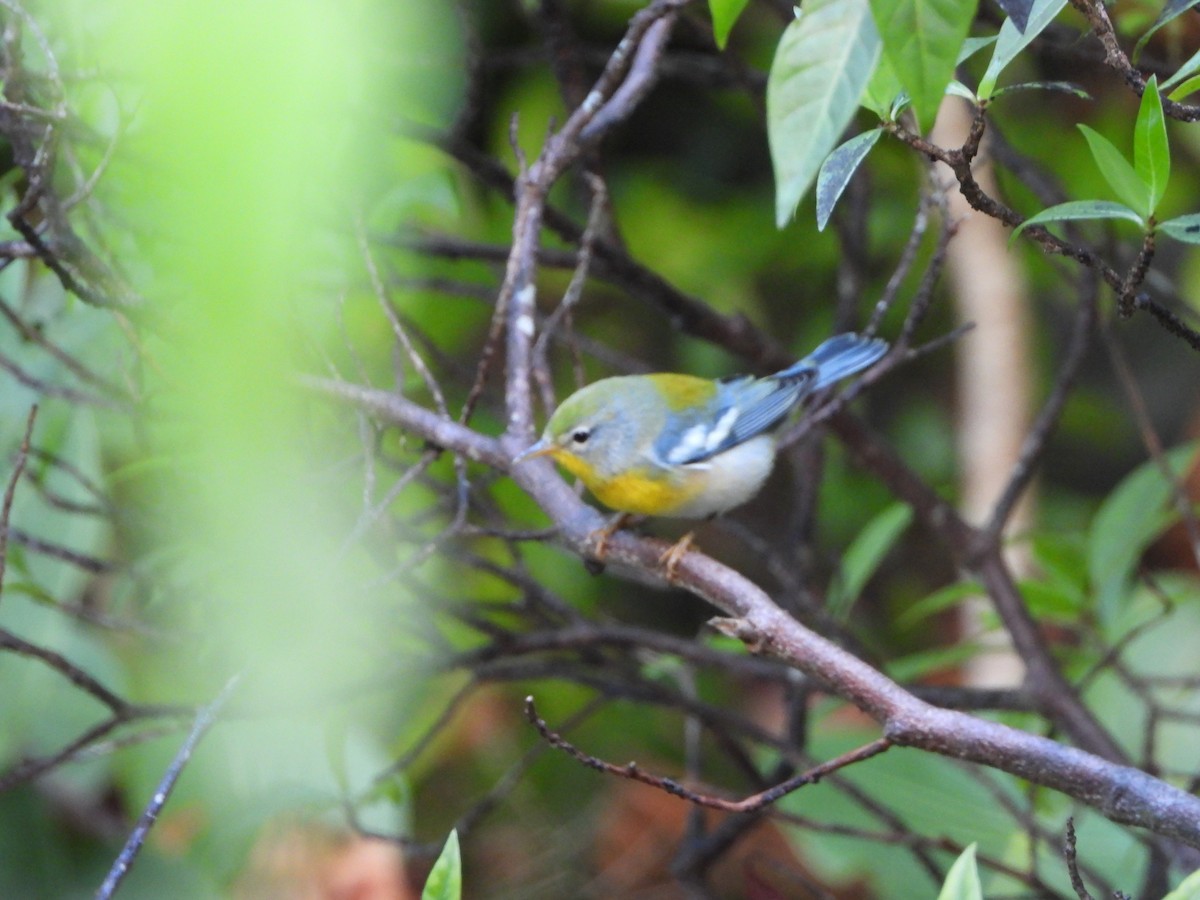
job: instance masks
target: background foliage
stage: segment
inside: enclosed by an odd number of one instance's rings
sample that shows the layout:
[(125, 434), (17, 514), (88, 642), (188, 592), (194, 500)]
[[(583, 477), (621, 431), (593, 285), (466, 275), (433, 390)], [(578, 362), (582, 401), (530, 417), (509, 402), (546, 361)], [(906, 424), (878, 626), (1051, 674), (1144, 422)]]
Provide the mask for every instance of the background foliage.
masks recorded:
[[(407, 896), (456, 828), (467, 896), (932, 896), (970, 844), (987, 894), (1074, 894), (1061, 850), (1068, 816), (1076, 821), (1079, 871), (1093, 890), (1159, 897), (1200, 864), (1184, 845), (1115, 823), (1071, 798), (999, 771), (906, 748), (891, 749), (751, 814), (708, 813), (647, 786), (602, 775), (551, 749), (523, 714), (523, 701), (587, 754), (675, 778), (702, 793), (740, 798), (879, 737), (879, 725), (811, 680), (703, 626), (714, 611), (695, 596), (613, 568), (598, 577), (554, 542), (545, 514), (503, 471), (394, 424), (376, 408), (335, 402), (296, 373), (381, 388), (493, 436), (507, 427), (503, 380), (493, 325), (514, 235), (513, 180), (581, 104), (641, 2), (340, 4), (56, 4), (4, 5), (4, 234), (0, 236), (0, 441), (11, 461), (0, 545), (0, 896), (73, 896), (97, 887), (200, 713), (213, 716), (122, 889), (122, 896), (288, 896), (368, 877), (379, 896)], [(1195, 328), (1199, 271), (1188, 217), (1200, 211), (1196, 129), (1185, 92), (1197, 35), (1193, 10), (1160, 24), (1136, 57), (1154, 87), (1138, 93), (1107, 60), (1084, 4), (1033, 3), (1024, 34), (994, 5), (809, 0), (796, 20), (790, 2), (685, 4), (646, 96), (551, 189), (537, 262), (538, 321), (552, 382), (536, 385), (540, 417), (574, 386), (614, 372), (669, 370), (717, 377), (764, 366), (769, 339), (796, 358), (832, 332), (871, 325), (893, 341), (912, 324), (914, 352), (859, 394), (854, 407), (937, 499), (963, 504), (966, 358), (997, 335), (984, 326), (965, 338), (953, 280), (941, 276), (965, 212), (949, 207), (922, 144), (946, 91), (987, 106), (988, 144), (1003, 201), (1027, 221), (1005, 252), (1028, 284), (1024, 349), (1009, 348), (1033, 386), (1026, 422), (1061, 393), (1062, 406), (1040, 434), (1035, 510), (1006, 539), (1023, 600), (1064, 679), (1134, 766), (1196, 794), (1198, 586), (1194, 439), (1200, 431)], [(971, 668), (1005, 630), (995, 612), (959, 613), (984, 587), (916, 506), (818, 426), (792, 444), (760, 499), (699, 533), (699, 547), (768, 589), (785, 609), (923, 697), (1070, 743), (1027, 682), (977, 683)], [(1116, 9), (1114, 39), (1131, 52), (1161, 12), (1154, 3)], [(1104, 269), (1142, 274), (1129, 291), (1094, 289)], [(1046, 252), (1053, 233), (1094, 258)], [(1134, 294), (1178, 318), (1174, 334)], [(683, 528), (665, 521), (644, 530), (674, 539)], [(1100, 324), (1079, 329), (1090, 303)]]

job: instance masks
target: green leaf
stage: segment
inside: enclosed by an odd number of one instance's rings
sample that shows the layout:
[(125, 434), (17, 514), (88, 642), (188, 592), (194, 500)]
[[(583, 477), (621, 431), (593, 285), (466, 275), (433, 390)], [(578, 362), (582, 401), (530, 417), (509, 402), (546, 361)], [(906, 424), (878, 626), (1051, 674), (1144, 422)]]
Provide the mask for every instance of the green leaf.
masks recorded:
[(1133, 50), (1132, 59), (1136, 62), (1149, 39), (1161, 28), (1180, 15), (1197, 4), (1200, 0), (1168, 0), (1154, 23), (1141, 37), (1137, 42)]
[(1162, 82), (1161, 87), (1164, 90), (1169, 89), (1182, 81), (1200, 69), (1200, 50), (1198, 50), (1179, 67), (1174, 74)]
[(1156, 76), (1151, 76), (1144, 89), (1135, 125), (1134, 138), (1134, 169), (1140, 179), (1147, 185), (1149, 192), (1148, 216), (1153, 214), (1165, 193), (1170, 173), (1170, 152), (1164, 116)]
[(969, 37), (964, 40), (956, 61), (956, 65), (960, 65), (969, 59), (981, 50), (990, 45), (995, 43), (997, 39), (997, 35), (989, 35), (991, 36), (973, 37)]
[(1200, 214), (1189, 214), (1158, 223), (1156, 227), (1156, 232), (1165, 234), (1173, 239), (1190, 244), (1200, 244)]
[(973, 843), (965, 849), (952, 866), (938, 895), (938, 900), (983, 900), (982, 886), (979, 875), (976, 860), (976, 844)]
[(428, 877), (421, 896), (422, 900), (460, 900), (462, 891), (460, 847), (456, 829), (452, 830), (443, 848)]
[(714, 36), (719, 49), (724, 49), (730, 32), (736, 23), (747, 4), (749, 0), (709, 0), (709, 6), (713, 23)]
[(1086, 596), (1081, 592), (1064, 585), (1048, 581), (1033, 579), (1027, 579), (1020, 582), (1019, 588), (1029, 610), (1040, 621), (1051, 619), (1066, 622), (1077, 622), (1081, 613), (1086, 607)]
[(1114, 192), (1121, 201), (1136, 211), (1144, 218), (1150, 214), (1150, 186), (1141, 177), (1120, 151), (1107, 139), (1086, 125), (1079, 124), (1078, 127), (1085, 137), (1097, 166)]
[(1009, 85), (994, 91), (991, 96), (992, 101), (1010, 93), (1033, 90), (1043, 90), (1052, 92), (1067, 93), (1082, 99), (1089, 100), (1094, 99), (1083, 88), (1073, 83), (1064, 81), (1038, 81)]
[(829, 598), (829, 607), (836, 617), (846, 614), (886, 555), (909, 525), (912, 519), (912, 510), (908, 505), (897, 503), (887, 508), (872, 519), (862, 530), (847, 549), (843, 557), (839, 576)]
[(952, 607), (969, 597), (983, 596), (986, 592), (978, 582), (964, 581), (948, 585), (912, 604), (897, 617), (895, 625), (899, 628), (909, 628), (929, 617)]
[[(1189, 79), (1180, 86), (1170, 92), (1169, 98), (1176, 101), (1179, 101), (1200, 89), (1200, 75), (1196, 75)], [(1198, 53), (1196, 58), (1200, 60), (1200, 53)]]
[(1105, 219), (1126, 219), (1134, 222), (1144, 228), (1146, 223), (1137, 212), (1123, 205), (1110, 201), (1092, 200), (1072, 201), (1050, 207), (1025, 220), (1013, 231), (1010, 242), (1029, 226), (1051, 222), (1064, 221)]
[(876, 114), (881, 120), (894, 121), (896, 112), (894, 102), (903, 93), (903, 89), (893, 67), (886, 57), (881, 55), (878, 59), (875, 69), (862, 95), (861, 102), (863, 106)]
[(1163, 900), (1200, 900), (1200, 869), (1186, 877), (1182, 883), (1163, 898)]
[(882, 40), (884, 54), (892, 64), (902, 84), (910, 96), (922, 130), (927, 130), (932, 125), (974, 16), (977, 4), (972, 0), (870, 0), (871, 9)]
[[(1126, 477), (1105, 500), (1092, 520), (1088, 536), (1087, 558), (1090, 581), (1098, 596), (1101, 609), (1110, 613), (1125, 590), (1127, 581), (1147, 545), (1164, 529), (1174, 516), (1165, 510), (1173, 488), (1164, 476), (1158, 461), (1152, 459), (1142, 464)], [(1179, 477), (1184, 473), (1196, 455), (1197, 444), (1193, 442), (1176, 448), (1165, 455), (1169, 470)]]
[(993, 94), (999, 75), (1024, 48), (1050, 24), (1066, 4), (1067, 0), (1035, 0), (1025, 31), (1020, 31), (1010, 18), (1006, 18), (1001, 27), (994, 52), (977, 91), (981, 99), (990, 99)]
[(980, 648), (975, 641), (960, 639), (957, 643), (922, 651), (918, 651), (889, 661), (886, 668), (888, 676), (897, 682), (904, 683), (920, 681), (934, 674), (957, 670), (978, 656)]
[(883, 133), (881, 128), (874, 128), (852, 138), (833, 151), (823, 163), (818, 174), (816, 193), (816, 216), (819, 231), (823, 231), (837, 202), (854, 173)]
[(781, 229), (792, 217), (796, 207), (811, 185), (825, 157), (833, 149), (854, 114), (879, 57), (879, 38), (866, 0), (809, 0), (798, 18), (787, 27), (777, 49), (768, 80), (767, 97), (768, 134), (776, 182), (776, 223)]
[(946, 94), (951, 95), (958, 96), (973, 104), (977, 104), (977, 98), (973, 91), (965, 85), (953, 78), (948, 84), (946, 90)]

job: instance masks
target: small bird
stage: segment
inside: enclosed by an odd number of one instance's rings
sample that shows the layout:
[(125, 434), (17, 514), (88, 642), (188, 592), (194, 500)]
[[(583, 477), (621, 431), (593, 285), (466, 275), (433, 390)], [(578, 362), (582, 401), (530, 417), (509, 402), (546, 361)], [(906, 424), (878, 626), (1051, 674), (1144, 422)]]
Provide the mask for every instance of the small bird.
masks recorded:
[[(539, 456), (549, 456), (582, 482), (601, 503), (620, 514), (600, 533), (595, 555), (602, 560), (605, 542), (633, 515), (699, 519), (721, 514), (750, 500), (760, 489), (774, 466), (777, 451), (775, 429), (807, 396), (872, 365), (888, 351), (886, 341), (845, 332), (828, 339), (806, 357), (778, 373), (762, 378), (744, 375), (713, 380), (682, 374), (663, 373), (605, 378), (581, 389), (566, 399), (550, 418), (540, 439), (514, 458), (514, 464)], [(691, 543), (690, 532), (662, 556), (670, 577)]]

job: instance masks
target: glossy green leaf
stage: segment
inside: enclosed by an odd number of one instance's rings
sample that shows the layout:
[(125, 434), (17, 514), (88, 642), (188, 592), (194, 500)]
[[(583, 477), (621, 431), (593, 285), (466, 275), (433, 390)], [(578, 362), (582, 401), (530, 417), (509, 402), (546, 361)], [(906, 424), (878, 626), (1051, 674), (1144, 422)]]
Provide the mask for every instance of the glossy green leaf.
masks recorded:
[(1048, 208), (1027, 219), (1014, 230), (1010, 240), (1014, 240), (1021, 232), (1030, 226), (1061, 221), (1108, 219), (1123, 219), (1131, 221), (1144, 228), (1146, 223), (1137, 212), (1121, 204), (1110, 201), (1093, 200), (1071, 201)]
[(1155, 232), (1164, 234), (1175, 240), (1191, 244), (1200, 244), (1200, 214), (1189, 214), (1158, 223)]
[(922, 130), (927, 130), (932, 124), (975, 14), (976, 4), (973, 0), (871, 0), (870, 5), (883, 44), (883, 53), (892, 64), (903, 86), (910, 96)]
[(457, 830), (452, 830), (442, 850), (429, 875), (421, 895), (421, 900), (460, 900), (462, 893), (461, 860)]
[(1097, 166), (1113, 191), (1122, 202), (1136, 211), (1144, 218), (1150, 214), (1150, 186), (1141, 177), (1120, 151), (1107, 139), (1094, 130), (1080, 123), (1078, 127), (1085, 137)]
[(718, 47), (722, 49), (726, 46), (729, 34), (739, 18), (747, 4), (749, 0), (709, 0), (709, 6), (713, 24), (714, 36)]
[(879, 56), (879, 38), (866, 0), (809, 0), (799, 17), (787, 27), (776, 51), (768, 81), (767, 96), (768, 135), (776, 182), (776, 223), (781, 228), (791, 219), (800, 200), (811, 186), (825, 157), (836, 145), (855, 112)]
[(1200, 900), (1200, 870), (1197, 870), (1187, 877), (1180, 885), (1165, 896), (1162, 900)]
[(844, 615), (858, 598), (866, 584), (878, 568), (882, 561), (912, 521), (912, 509), (905, 504), (896, 503), (877, 515), (864, 527), (845, 552), (835, 590), (831, 591), (829, 605), (835, 616)]
[(983, 900), (982, 887), (976, 861), (976, 844), (973, 843), (965, 849), (952, 866), (946, 877), (937, 900)]
[(1010, 18), (1006, 18), (1001, 27), (991, 60), (977, 90), (979, 97), (983, 99), (990, 99), (995, 89), (999, 76), (1018, 54), (1053, 21), (1066, 4), (1066, 0), (1035, 0), (1025, 29), (1020, 31)]
[(1141, 101), (1134, 131), (1134, 168), (1137, 175), (1149, 189), (1149, 206), (1147, 214), (1152, 216), (1165, 193), (1170, 173), (1170, 153), (1163, 110), (1156, 77), (1152, 75), (1145, 87)]
[(851, 178), (883, 133), (881, 128), (875, 128), (853, 137), (833, 151), (823, 163), (818, 174), (816, 193), (816, 213), (818, 230), (824, 230), (837, 202)]

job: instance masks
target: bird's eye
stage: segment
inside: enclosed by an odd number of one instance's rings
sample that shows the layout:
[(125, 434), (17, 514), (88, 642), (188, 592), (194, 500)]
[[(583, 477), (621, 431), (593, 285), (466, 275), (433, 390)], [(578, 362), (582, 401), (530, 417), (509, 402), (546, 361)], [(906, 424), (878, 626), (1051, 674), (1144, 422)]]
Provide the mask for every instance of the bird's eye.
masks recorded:
[(576, 444), (582, 445), (587, 442), (591, 434), (590, 430), (586, 429), (576, 429), (571, 436), (571, 440)]

